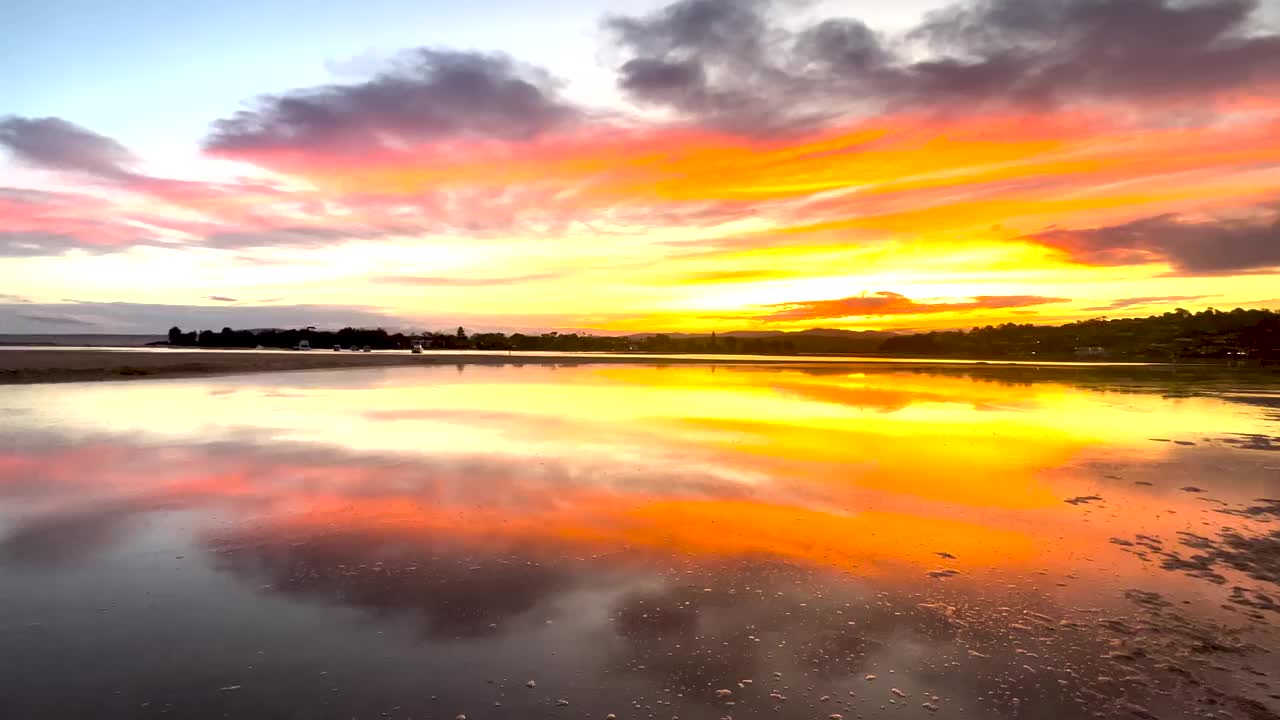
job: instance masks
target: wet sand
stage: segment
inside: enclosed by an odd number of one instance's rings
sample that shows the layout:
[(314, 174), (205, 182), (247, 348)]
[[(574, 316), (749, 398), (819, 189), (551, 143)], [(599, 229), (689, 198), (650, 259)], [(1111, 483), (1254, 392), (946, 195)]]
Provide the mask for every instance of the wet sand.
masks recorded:
[(885, 367), (934, 373), (997, 377), (1022, 382), (1049, 380), (1077, 381), (1087, 376), (1115, 382), (1133, 381), (1148, 382), (1200, 383), (1225, 378), (1238, 382), (1247, 380), (1271, 384), (1279, 377), (1275, 370), (1252, 367), (1233, 368), (1219, 364), (1096, 363), (919, 359), (867, 356), (753, 356), (583, 353), (579, 354), (523, 352), (510, 355), (502, 351), (482, 352), (431, 351), (416, 356), (408, 351), (359, 352), (322, 350), (303, 352), (284, 350), (117, 349), (69, 348), (0, 348), (0, 385), (192, 377), (289, 371), (326, 370), (383, 367), (540, 365), (565, 367), (606, 364), (704, 366), (810, 367), (815, 372), (847, 372), (847, 367)]
[[(1134, 382), (1076, 367), (1059, 369), (1071, 384), (1042, 379), (1040, 367), (807, 364), (661, 367), (664, 357), (625, 366), (582, 359), (517, 367), (510, 364), (252, 374), (139, 383), (34, 384), (0, 389), (0, 666), (6, 668), (0, 718), (389, 718), (751, 720), (1089, 720), (1099, 718), (1280, 720), (1280, 392), (1275, 384)], [(237, 352), (191, 354), (234, 360)]]
[[(572, 357), (557, 355), (528, 355), (510, 356), (500, 353), (488, 355), (429, 352), (416, 356), (407, 351), (398, 354), (338, 352), (319, 350), (304, 352), (286, 351), (241, 352), (212, 350), (168, 350), (144, 352), (86, 349), (24, 349), (0, 351), (0, 384), (15, 384), (120, 380), (330, 369), (438, 365), (502, 365), (506, 364), (563, 365), (644, 362), (634, 357), (599, 355)], [(723, 360), (664, 357), (663, 364), (724, 364)]]

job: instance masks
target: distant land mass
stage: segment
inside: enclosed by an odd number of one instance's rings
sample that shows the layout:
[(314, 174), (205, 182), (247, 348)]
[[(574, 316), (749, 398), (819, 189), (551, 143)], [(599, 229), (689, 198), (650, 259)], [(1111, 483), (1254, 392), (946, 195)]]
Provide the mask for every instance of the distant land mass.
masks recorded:
[[(899, 334), (895, 332), (874, 330), (866, 331), (855, 331), (839, 329), (819, 328), (814, 328), (805, 330), (793, 331), (772, 330), (768, 331), (731, 331), (717, 334), (722, 338), (756, 338), (802, 337), (873, 338), (882, 339)], [(674, 340), (710, 338), (714, 333), (636, 333), (623, 336), (630, 339), (641, 340), (664, 334)]]
[(1147, 318), (1095, 319), (1055, 326), (1007, 323), (964, 330), (904, 333), (816, 328), (798, 331), (733, 331), (721, 333), (640, 333), (618, 336), (550, 332), (538, 334), (468, 333), (461, 326), (453, 332), (389, 333), (383, 329), (344, 328), (334, 331), (313, 328), (185, 331), (174, 326), (166, 336), (136, 335), (0, 335), (0, 344), (128, 346), (153, 345), (210, 348), (294, 348), (305, 339), (315, 350), (336, 346), (341, 348), (408, 349), (417, 344), (428, 350), (604, 352), (799, 355), (884, 355), (911, 358), (943, 357), (982, 360), (1093, 360), (1166, 361), (1185, 359), (1259, 361), (1264, 364), (1280, 364), (1280, 313), (1268, 310), (1209, 310), (1194, 313), (1182, 309)]
[(93, 347), (140, 347), (159, 342), (166, 342), (166, 336), (161, 334), (0, 334), (0, 346), (70, 346)]

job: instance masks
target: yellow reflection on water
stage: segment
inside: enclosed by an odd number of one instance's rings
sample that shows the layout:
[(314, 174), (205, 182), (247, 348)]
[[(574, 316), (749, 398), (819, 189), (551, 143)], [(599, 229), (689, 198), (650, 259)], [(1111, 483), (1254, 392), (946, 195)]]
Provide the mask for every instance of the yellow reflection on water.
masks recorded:
[[(1120, 502), (1090, 524), (1080, 521), (1089, 509), (1064, 504), (1063, 499), (1097, 492), (1102, 478), (1089, 464), (1103, 458), (1132, 470), (1160, 463), (1187, 449), (1150, 438), (1197, 438), (1270, 429), (1256, 409), (1211, 397), (1169, 398), (1159, 393), (1096, 389), (1082, 382), (1023, 382), (891, 369), (834, 371), (695, 367), (583, 366), (434, 368), (21, 388), (10, 400), (31, 405), (32, 422), (70, 435), (108, 432), (139, 442), (185, 446), (233, 440), (260, 448), (302, 444), (356, 453), (357, 463), (330, 467), (322, 459), (281, 461), (243, 449), (231, 468), (195, 460), (155, 490), (171, 495), (257, 497), (256, 512), (283, 527), (343, 525), (396, 533), (444, 533), (478, 542), (494, 536), (655, 548), (706, 556), (765, 555), (866, 570), (931, 564), (943, 549), (970, 564), (1017, 567), (1050, 565), (1054, 546), (1104, 551), (1111, 532), (1177, 528), (1206, 509), (1187, 496), (1136, 491), (1129, 482), (1108, 486), (1107, 499)], [(1207, 483), (1220, 472), (1183, 463)], [(398, 458), (361, 471), (358, 458)]]

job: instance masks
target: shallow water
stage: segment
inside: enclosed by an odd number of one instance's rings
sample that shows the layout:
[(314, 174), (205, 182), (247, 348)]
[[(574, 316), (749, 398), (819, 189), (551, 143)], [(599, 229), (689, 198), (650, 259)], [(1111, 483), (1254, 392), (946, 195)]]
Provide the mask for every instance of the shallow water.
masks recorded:
[[(475, 357), (510, 358), (515, 362), (549, 358), (562, 359), (567, 363), (572, 361), (587, 362), (600, 358), (633, 360), (644, 363), (710, 361), (727, 365), (802, 364), (864, 365), (868, 364), (917, 365), (962, 365), (966, 366), (996, 364), (1008, 366), (1063, 367), (1138, 367), (1155, 366), (1161, 363), (1127, 362), (1015, 360), (981, 361), (947, 358), (907, 358), (887, 356), (827, 355), (770, 355), (679, 353), (674, 354), (609, 352), (468, 350), (462, 349), (427, 349), (420, 357), (425, 361), (441, 358), (470, 358)], [(14, 345), (0, 345), (0, 352), (57, 351), (71, 353), (110, 352), (120, 354), (171, 355), (177, 353), (201, 353), (243, 355), (269, 355), (294, 354), (292, 350), (280, 348), (229, 348), (203, 349), (196, 347), (147, 346), (141, 347), (55, 345), (50, 346)], [(370, 350), (370, 354), (406, 356), (409, 350)], [(331, 353), (331, 349), (318, 347), (308, 352), (319, 355)]]
[(11, 386), (0, 399), (0, 717), (551, 718), (898, 718), (1275, 717), (1280, 708), (1280, 605), (1280, 492), (1280, 390), (1238, 378), (1188, 380), (1167, 368), (1133, 371), (1122, 378), (1071, 368), (1049, 374), (993, 368), (580, 366), (480, 366), (352, 370), (119, 383)]

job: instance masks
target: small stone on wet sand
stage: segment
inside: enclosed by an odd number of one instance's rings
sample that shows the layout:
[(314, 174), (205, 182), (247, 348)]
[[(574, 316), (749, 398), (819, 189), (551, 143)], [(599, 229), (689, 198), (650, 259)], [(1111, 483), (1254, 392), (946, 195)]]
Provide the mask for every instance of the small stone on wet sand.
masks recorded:
[(1090, 495), (1088, 496), (1080, 496), (1068, 499), (1064, 501), (1069, 504), (1076, 505), (1080, 505), (1103, 500), (1102, 496)]

